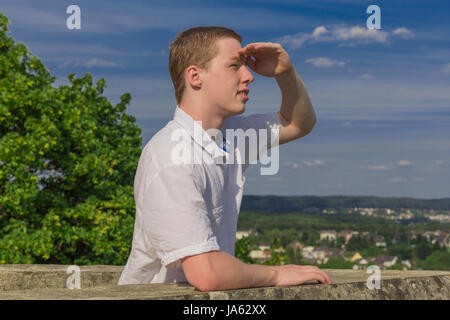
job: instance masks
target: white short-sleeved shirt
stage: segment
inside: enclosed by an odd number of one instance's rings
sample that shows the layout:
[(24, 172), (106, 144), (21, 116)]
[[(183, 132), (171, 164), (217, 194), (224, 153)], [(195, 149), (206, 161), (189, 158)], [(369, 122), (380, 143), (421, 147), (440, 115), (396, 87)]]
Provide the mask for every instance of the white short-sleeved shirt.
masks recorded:
[[(249, 163), (243, 163), (241, 153), (246, 151), (239, 150), (237, 143), (231, 144), (226, 134), (226, 129), (267, 129), (272, 135), (267, 144), (267, 148), (277, 145), (280, 125), (280, 119), (277, 113), (254, 114), (247, 116), (235, 116), (225, 119), (221, 130), (225, 139), (224, 151), (194, 119), (177, 106), (173, 120), (169, 121), (166, 126), (156, 133), (144, 148), (141, 154), (134, 181), (134, 194), (136, 205), (136, 214), (131, 253), (117, 285), (174, 282), (187, 282), (181, 264), (181, 259), (188, 256), (216, 250), (224, 251), (234, 256), (234, 250), (237, 221), (241, 203), (245, 178), (243, 174)], [(181, 147), (191, 147), (193, 154), (202, 161), (179, 162), (179, 157), (173, 157)], [(235, 156), (235, 164), (226, 161), (232, 152)], [(185, 133), (184, 139), (178, 139), (180, 131)]]

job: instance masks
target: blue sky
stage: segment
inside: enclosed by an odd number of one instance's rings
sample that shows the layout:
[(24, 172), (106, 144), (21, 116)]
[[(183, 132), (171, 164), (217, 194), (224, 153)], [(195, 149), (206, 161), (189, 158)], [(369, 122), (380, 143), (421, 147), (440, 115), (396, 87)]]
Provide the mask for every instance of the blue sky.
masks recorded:
[[(168, 70), (168, 46), (177, 33), (188, 28), (201, 25), (222, 25), (233, 29), (243, 37), (243, 44), (268, 41), (281, 43), (290, 56), (311, 97), (319, 121), (309, 135), (280, 147), (280, 170), (275, 176), (260, 176), (258, 165), (252, 165), (246, 173), (245, 194), (266, 195), (365, 195), (390, 197), (441, 198), (450, 196), (450, 23), (448, 17), (449, 1), (268, 1), (262, 0), (244, 1), (126, 1), (0, 0), (0, 10), (10, 18), (10, 33), (16, 41), (25, 43), (31, 52), (40, 58), (57, 78), (57, 84), (67, 83), (67, 74), (76, 73), (78, 77), (89, 71), (95, 79), (105, 78), (107, 83), (106, 95), (114, 105), (122, 93), (131, 92), (132, 101), (128, 112), (136, 117), (143, 132), (144, 144), (172, 118), (176, 106), (173, 88)], [(275, 80), (256, 75), (245, 114), (279, 111), (281, 96)], [(381, 30), (369, 31), (366, 26), (366, 8), (373, 3), (381, 8)], [(67, 30), (66, 25), (66, 7), (76, 3), (81, 9), (81, 30)]]

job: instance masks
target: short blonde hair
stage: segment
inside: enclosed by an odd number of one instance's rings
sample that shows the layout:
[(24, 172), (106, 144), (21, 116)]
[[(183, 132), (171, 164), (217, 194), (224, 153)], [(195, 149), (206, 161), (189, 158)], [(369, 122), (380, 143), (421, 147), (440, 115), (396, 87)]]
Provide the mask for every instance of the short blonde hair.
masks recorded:
[(210, 61), (218, 54), (218, 49), (216, 45), (216, 41), (223, 38), (233, 38), (242, 43), (242, 37), (234, 31), (225, 27), (215, 26), (202, 26), (189, 29), (177, 34), (175, 40), (171, 42), (170, 46), (169, 61), (169, 69), (175, 91), (176, 104), (180, 105), (185, 89), (185, 71), (189, 66), (194, 65), (204, 70), (208, 70), (210, 66)]

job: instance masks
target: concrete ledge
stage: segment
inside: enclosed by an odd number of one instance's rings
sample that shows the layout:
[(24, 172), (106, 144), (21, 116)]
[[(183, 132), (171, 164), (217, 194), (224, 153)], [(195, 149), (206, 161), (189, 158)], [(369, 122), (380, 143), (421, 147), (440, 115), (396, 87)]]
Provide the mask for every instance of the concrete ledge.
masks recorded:
[[(31, 264), (27, 265), (23, 264), (4, 264), (0, 266), (0, 296), (2, 291), (11, 290), (20, 290), (46, 288), (67, 288), (66, 281), (69, 276), (66, 272), (69, 265), (47, 265)], [(93, 266), (80, 266), (81, 276), (80, 275), (81, 284), (81, 288), (85, 288), (97, 286), (101, 286), (116, 285), (124, 266), (91, 265)]]
[(65, 273), (68, 266), (56, 265), (0, 265), (0, 299), (11, 300), (31, 299), (68, 300), (76, 299), (91, 300), (123, 300), (132, 299), (155, 300), (165, 299), (214, 300), (279, 300), (284, 299), (307, 300), (331, 300), (400, 299), (433, 299), (446, 300), (450, 299), (450, 271), (409, 271), (381, 270), (381, 289), (368, 289), (366, 284), (369, 274), (362, 270), (347, 270), (323, 269), (330, 277), (332, 284), (326, 285), (315, 283), (307, 283), (298, 286), (282, 287), (271, 287), (205, 292), (200, 292), (187, 283), (181, 283), (130, 285), (116, 286), (117, 281), (123, 268), (119, 266), (80, 266), (81, 274), (81, 289), (75, 290), (66, 289), (66, 280), (69, 275)]

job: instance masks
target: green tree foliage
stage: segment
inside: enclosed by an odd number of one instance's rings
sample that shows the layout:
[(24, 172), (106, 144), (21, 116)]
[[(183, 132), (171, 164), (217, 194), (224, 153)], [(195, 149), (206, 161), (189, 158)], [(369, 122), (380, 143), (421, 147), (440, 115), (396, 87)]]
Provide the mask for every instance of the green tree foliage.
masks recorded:
[(388, 251), (388, 255), (394, 256), (398, 256), (401, 260), (408, 260), (412, 258), (412, 252), (413, 252), (412, 248), (405, 243), (401, 243), (393, 247), (389, 248)]
[(327, 237), (326, 239), (324, 239), (320, 240), (320, 246), (331, 247), (336, 247), (336, 245), (337, 241), (328, 239)]
[(425, 242), (421, 242), (420, 244), (415, 247), (415, 251), (416, 255), (419, 259), (424, 260), (432, 253), (432, 248), (429, 244)]
[(371, 244), (368, 240), (363, 237), (362, 237), (359, 235), (355, 236), (352, 236), (348, 242), (346, 248), (347, 250), (352, 251), (361, 251), (369, 248)]
[(286, 253), (287, 253), (289, 257), (290, 263), (295, 264), (301, 265), (305, 264), (304, 260), (300, 249), (298, 248), (295, 249), (291, 247), (288, 247)]
[(281, 265), (288, 264), (290, 263), (290, 259), (288, 255), (284, 251), (284, 247), (280, 245), (280, 239), (278, 238), (274, 238), (271, 243), (271, 248), (270, 246), (271, 253), (271, 257), (262, 264), (267, 265)]
[(426, 259), (424, 261), (420, 262), (419, 263), (419, 267), (426, 270), (450, 270), (450, 252), (446, 251), (434, 251), (432, 254), (428, 255)]
[(345, 240), (344, 238), (339, 236), (334, 244), (335, 249), (336, 248), (341, 248), (344, 244), (345, 246)]
[(401, 259), (398, 259), (396, 263), (390, 267), (386, 268), (389, 270), (403, 270), (404, 268), (402, 264), (401, 263)]
[(365, 258), (370, 257), (377, 257), (377, 256), (382, 254), (383, 250), (380, 248), (374, 245), (368, 248), (361, 251), (361, 255)]
[(242, 238), (236, 241), (235, 244), (235, 257), (245, 263), (255, 263), (254, 258), (253, 260), (250, 256), (250, 252), (253, 245), (253, 243), (249, 237), (242, 237)]
[(346, 261), (342, 258), (344, 257), (334, 257), (336, 258), (331, 258), (324, 264), (320, 264), (319, 266), (320, 268), (339, 269), (352, 269), (355, 263), (348, 261)]
[(123, 94), (115, 107), (102, 95), (106, 82), (102, 78), (93, 86), (90, 73), (79, 79), (72, 74), (68, 76), (69, 84), (56, 87), (51, 86), (55, 79), (37, 57), (31, 56), (25, 45), (16, 42), (7, 35), (9, 20), (0, 11), (0, 263), (39, 263), (84, 264), (124, 264), (128, 256), (133, 231), (135, 207), (132, 188), (135, 170), (140, 154), (142, 141), (139, 128), (135, 123), (135, 118), (124, 112), (131, 99), (130, 94)]

